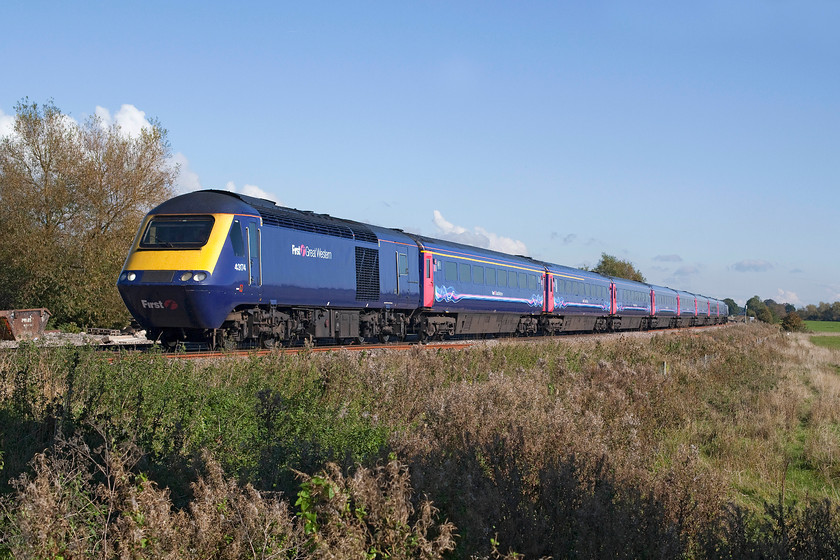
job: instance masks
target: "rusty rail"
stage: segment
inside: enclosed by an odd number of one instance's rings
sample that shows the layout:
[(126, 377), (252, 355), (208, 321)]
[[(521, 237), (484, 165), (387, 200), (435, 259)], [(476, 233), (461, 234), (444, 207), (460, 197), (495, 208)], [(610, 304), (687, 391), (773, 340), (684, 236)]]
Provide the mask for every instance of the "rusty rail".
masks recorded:
[(19, 340), (34, 339), (43, 335), (45, 328), (51, 314), (46, 308), (40, 308), (36, 309), (12, 310), (0, 310), (0, 340)]

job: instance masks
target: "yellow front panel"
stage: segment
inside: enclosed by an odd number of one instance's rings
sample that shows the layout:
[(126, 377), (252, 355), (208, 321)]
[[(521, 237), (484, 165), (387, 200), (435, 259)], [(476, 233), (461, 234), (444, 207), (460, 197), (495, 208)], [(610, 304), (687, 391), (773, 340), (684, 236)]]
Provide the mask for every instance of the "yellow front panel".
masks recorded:
[[(233, 221), (233, 214), (210, 214), (216, 219), (207, 243), (201, 249), (191, 250), (138, 250), (139, 243), (142, 233), (136, 239), (125, 265), (125, 270), (200, 270), (207, 271), (212, 274)], [(148, 216), (144, 221), (140, 232), (144, 231), (152, 216)]]

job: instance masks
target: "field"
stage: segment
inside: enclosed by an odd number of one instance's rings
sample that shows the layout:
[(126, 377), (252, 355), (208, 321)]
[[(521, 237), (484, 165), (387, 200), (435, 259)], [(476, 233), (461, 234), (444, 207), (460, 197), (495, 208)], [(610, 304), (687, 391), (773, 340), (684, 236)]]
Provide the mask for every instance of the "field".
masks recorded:
[(350, 352), (285, 354), (201, 363), (175, 361), (154, 355), (110, 357), (85, 349), (48, 350), (27, 345), (17, 354), (0, 354), (0, 487), (3, 517), (0, 526), (0, 558), (53, 557), (382, 558), (499, 558), (511, 550), (531, 558), (675, 557), (738, 558), (836, 557), (840, 541), (840, 374), (840, 352), (812, 345), (808, 335), (783, 335), (773, 326), (751, 323), (701, 331), (487, 343), (462, 351), (416, 348), (407, 352)]
[(810, 320), (804, 321), (808, 330), (819, 333), (840, 333), (840, 321), (815, 321)]

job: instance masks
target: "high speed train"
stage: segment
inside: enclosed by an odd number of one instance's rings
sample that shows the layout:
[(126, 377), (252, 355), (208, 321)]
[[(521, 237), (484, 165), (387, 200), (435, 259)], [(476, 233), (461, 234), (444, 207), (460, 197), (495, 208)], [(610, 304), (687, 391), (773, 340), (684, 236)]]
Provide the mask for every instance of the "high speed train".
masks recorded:
[(117, 286), (127, 308), (151, 338), (171, 347), (183, 342), (200, 342), (216, 348), (230, 344), (270, 346), (317, 339), (343, 343), (416, 337), (423, 340), (457, 336), (522, 335), (550, 335), (568, 332), (600, 332), (714, 325), (727, 321), (728, 307), (723, 301), (683, 291), (607, 276), (528, 258), (276, 205), (271, 201), (218, 190), (204, 190), (177, 196), (152, 209), (143, 220), (118, 279)]

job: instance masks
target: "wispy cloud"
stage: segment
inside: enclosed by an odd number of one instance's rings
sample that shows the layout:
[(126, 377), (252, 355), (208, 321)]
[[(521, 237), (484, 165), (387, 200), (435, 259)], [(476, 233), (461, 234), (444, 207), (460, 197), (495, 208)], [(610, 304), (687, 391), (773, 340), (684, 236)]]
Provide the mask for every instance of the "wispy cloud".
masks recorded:
[(179, 152), (173, 155), (171, 159), (172, 163), (180, 167), (178, 178), (177, 177), (175, 188), (178, 193), (186, 193), (202, 189), (198, 174), (192, 169), (188, 160), (183, 153)]
[(653, 258), (654, 261), (665, 262), (682, 262), (683, 260), (679, 255), (675, 254), (670, 254), (668, 255), (658, 255)]
[(521, 241), (497, 235), (480, 227), (476, 227), (471, 231), (463, 227), (455, 225), (447, 221), (438, 210), (434, 210), (434, 222), (444, 239), (457, 242), (511, 254), (528, 255), (528, 250), (525, 244)]
[(742, 272), (764, 272), (774, 268), (773, 264), (767, 261), (751, 259), (746, 259), (733, 264), (732, 267), (735, 271)]
[(568, 245), (572, 243), (577, 239), (577, 235), (572, 233), (570, 234), (563, 235), (558, 232), (551, 232), (550, 237), (551, 241), (560, 241), (564, 245)]
[(696, 275), (700, 273), (700, 269), (698, 267), (690, 265), (686, 265), (678, 268), (673, 274), (674, 277), (686, 277)]

